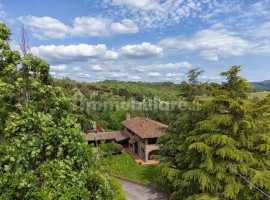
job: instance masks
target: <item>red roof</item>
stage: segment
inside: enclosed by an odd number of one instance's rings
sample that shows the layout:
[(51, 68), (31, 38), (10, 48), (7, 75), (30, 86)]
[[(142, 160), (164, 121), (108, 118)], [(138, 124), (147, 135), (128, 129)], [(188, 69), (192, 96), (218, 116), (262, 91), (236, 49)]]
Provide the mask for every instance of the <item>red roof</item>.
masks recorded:
[(145, 118), (140, 117), (136, 117), (122, 122), (123, 125), (134, 133), (141, 137), (142, 138), (155, 138), (159, 137), (164, 134), (164, 129), (168, 127), (168, 125), (152, 120)]

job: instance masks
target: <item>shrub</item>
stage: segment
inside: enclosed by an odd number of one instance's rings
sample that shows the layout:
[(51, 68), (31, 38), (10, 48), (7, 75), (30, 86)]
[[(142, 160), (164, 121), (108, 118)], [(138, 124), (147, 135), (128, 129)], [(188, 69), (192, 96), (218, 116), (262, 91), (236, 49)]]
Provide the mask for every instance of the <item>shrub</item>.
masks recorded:
[(123, 146), (119, 144), (109, 143), (105, 144), (102, 144), (100, 147), (102, 151), (103, 151), (105, 155), (112, 154), (117, 154), (122, 153), (123, 149)]
[(110, 181), (112, 185), (112, 189), (113, 187), (115, 192), (113, 200), (127, 200), (127, 198), (120, 183), (116, 178), (112, 177), (111, 176)]
[(118, 153), (122, 153), (123, 149), (124, 149), (122, 145), (118, 144), (114, 144), (114, 152)]

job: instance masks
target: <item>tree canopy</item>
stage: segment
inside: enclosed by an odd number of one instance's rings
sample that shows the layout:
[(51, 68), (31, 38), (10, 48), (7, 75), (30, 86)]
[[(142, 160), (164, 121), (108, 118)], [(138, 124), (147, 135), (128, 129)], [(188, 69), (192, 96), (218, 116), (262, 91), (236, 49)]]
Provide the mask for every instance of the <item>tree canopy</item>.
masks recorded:
[[(202, 102), (200, 109), (180, 115), (177, 120), (171, 124), (167, 134), (160, 138), (159, 142), (162, 146), (159, 157), (161, 161), (161, 171), (163, 183), (167, 184), (172, 192), (175, 199), (237, 199), (241, 200), (256, 199), (266, 199), (265, 194), (270, 194), (270, 143), (269, 120), (270, 96), (255, 103), (246, 102), (247, 92), (250, 88), (245, 79), (239, 76), (240, 66), (234, 66), (228, 71), (220, 74), (226, 77), (227, 81), (221, 84), (218, 92), (214, 98), (208, 101)], [(251, 183), (260, 189), (259, 190), (251, 185)]]
[(111, 199), (113, 194), (110, 183), (104, 173), (99, 166), (99, 162), (84, 138), (84, 134), (74, 115), (70, 112), (71, 100), (64, 95), (63, 90), (59, 87), (54, 87), (51, 83), (51, 78), (49, 74), (49, 64), (31, 54), (26, 54), (21, 57), (18, 51), (12, 51), (9, 47), (10, 31), (6, 25), (0, 23), (0, 118), (0, 134), (1, 138), (0, 143), (0, 199)]

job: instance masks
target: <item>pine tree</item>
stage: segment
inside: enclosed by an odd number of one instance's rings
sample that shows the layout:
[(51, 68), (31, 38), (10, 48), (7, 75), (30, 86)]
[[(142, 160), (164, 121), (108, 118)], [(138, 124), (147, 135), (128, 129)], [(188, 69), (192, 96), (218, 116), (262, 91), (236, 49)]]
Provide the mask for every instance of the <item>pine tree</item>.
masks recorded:
[[(182, 158), (177, 156), (173, 168), (171, 164), (164, 170), (166, 175), (170, 181), (175, 199), (235, 199), (239, 200), (266, 199), (267, 196), (252, 186), (247, 180), (256, 186), (267, 194), (270, 194), (270, 141), (269, 122), (270, 96), (262, 100), (255, 103), (249, 103), (246, 101), (247, 97), (247, 92), (250, 88), (245, 79), (237, 75), (240, 70), (240, 66), (234, 66), (228, 71), (220, 74), (226, 77), (227, 81), (221, 85), (221, 94), (213, 98), (207, 108), (211, 114), (207, 115), (202, 119), (192, 128), (185, 132), (186, 136), (179, 146), (175, 146)], [(171, 163), (164, 159), (163, 163)], [(164, 148), (171, 144), (164, 144)]]
[(161, 148), (156, 158), (161, 161), (159, 166), (160, 174), (158, 180), (163, 187), (173, 192), (173, 196), (178, 197), (178, 186), (180, 177), (179, 174), (179, 168), (188, 168), (188, 163), (183, 160), (183, 159), (186, 154), (187, 147), (185, 143), (184, 143), (190, 131), (194, 130), (195, 127), (198, 122), (210, 114), (208, 107), (211, 105), (207, 104), (202, 105), (197, 101), (195, 101), (195, 97), (198, 93), (198, 90), (201, 86), (197, 77), (203, 72), (198, 69), (193, 69), (195, 70), (191, 70), (187, 73), (188, 79), (188, 83), (183, 81), (180, 85), (182, 92), (184, 92), (187, 100), (181, 109), (177, 110), (177, 117), (171, 122), (169, 127), (164, 135), (157, 140)]

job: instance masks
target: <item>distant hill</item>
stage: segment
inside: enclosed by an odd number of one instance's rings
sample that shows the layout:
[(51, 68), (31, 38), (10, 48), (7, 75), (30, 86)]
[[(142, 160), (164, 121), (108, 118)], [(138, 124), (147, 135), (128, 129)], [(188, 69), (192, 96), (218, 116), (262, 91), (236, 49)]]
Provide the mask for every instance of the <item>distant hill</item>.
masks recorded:
[(266, 81), (258, 82), (250, 82), (254, 87), (255, 89), (260, 90), (270, 90), (270, 80), (264, 80)]
[(79, 82), (67, 78), (62, 80), (58, 79), (54, 79), (54, 83), (58, 86), (60, 86), (73, 93), (75, 93), (71, 91), (75, 88), (80, 89), (84, 95), (92, 97), (96, 95), (100, 99), (102, 98), (108, 100), (125, 100), (122, 98), (128, 99), (132, 97), (141, 102), (145, 97), (156, 97), (164, 101), (174, 101), (179, 100), (182, 91), (179, 86), (179, 84), (175, 84), (171, 82), (157, 82), (153, 83), (145, 82), (130, 82), (111, 80), (107, 80), (100, 82), (93, 83)]

